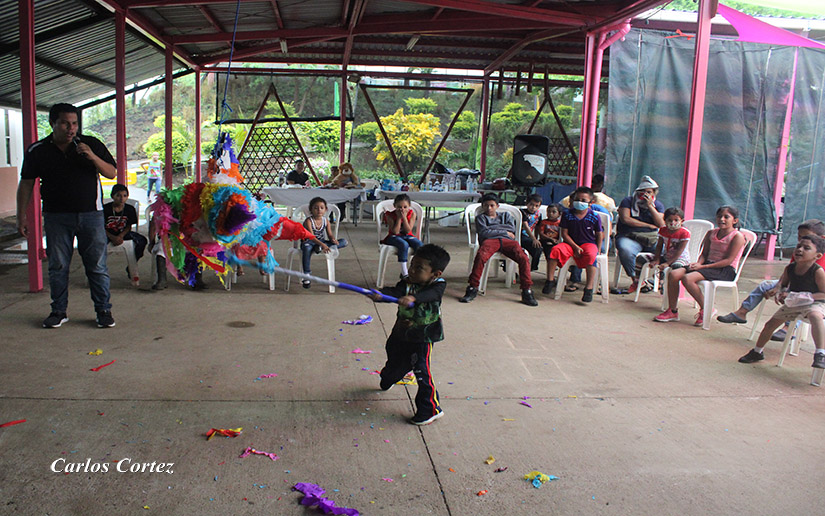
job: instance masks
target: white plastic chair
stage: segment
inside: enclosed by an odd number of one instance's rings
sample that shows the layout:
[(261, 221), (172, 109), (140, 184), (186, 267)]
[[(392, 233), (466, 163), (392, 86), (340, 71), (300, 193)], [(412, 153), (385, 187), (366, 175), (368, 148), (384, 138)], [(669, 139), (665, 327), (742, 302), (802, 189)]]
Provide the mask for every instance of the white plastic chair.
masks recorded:
[[(786, 355), (798, 356), (801, 344), (809, 338), (810, 334), (810, 325), (806, 319), (800, 316), (790, 323), (784, 340), (779, 359), (776, 366), (782, 368)], [(817, 368), (812, 368), (811, 385), (820, 386), (825, 375), (825, 370)], [(767, 300), (761, 303), (756, 315), (751, 333), (748, 340), (753, 341), (761, 315)]]
[[(381, 241), (385, 235), (382, 230), (384, 213), (393, 209), (394, 199), (390, 199), (379, 202), (376, 206), (376, 223), (379, 246), (379, 258), (377, 278), (376, 284), (378, 288), (383, 288), (386, 269), (386, 265), (390, 255), (397, 255), (397, 249), (393, 246), (382, 244)], [(416, 215), (416, 222), (414, 230), (414, 236), (420, 240), (422, 235), (423, 213), (423, 209), (421, 205), (414, 201), (410, 203), (412, 208)]]
[[(688, 249), (691, 263), (696, 262), (702, 251), (705, 235), (714, 227), (712, 222), (700, 219), (692, 219), (684, 223), (685, 227), (691, 232), (691, 237), (688, 245)], [(662, 311), (666, 310), (668, 306), (668, 285), (667, 278), (672, 269), (668, 266), (664, 271), (663, 278), (664, 276), (662, 303)], [(655, 275), (654, 282), (654, 289), (658, 291), (658, 275)], [(639, 290), (637, 290), (637, 298), (638, 300)], [(643, 284), (640, 281), (639, 285)]]
[[(139, 287), (139, 271), (137, 259), (135, 255), (134, 244), (132, 240), (124, 240), (122, 244), (115, 246), (112, 242), (108, 242), (107, 247), (107, 254), (121, 251), (124, 252), (126, 259), (132, 286)], [(131, 199), (124, 201), (135, 208), (135, 212), (139, 214), (140, 204), (137, 200)], [(102, 204), (107, 204), (113, 202), (110, 198)]]
[(746, 241), (744, 250), (738, 264), (735, 277), (732, 281), (708, 280), (699, 281), (698, 284), (703, 290), (704, 299), (703, 314), (703, 329), (709, 330), (711, 321), (716, 292), (717, 288), (730, 288), (733, 292), (733, 309), (735, 310), (739, 307), (738, 280), (744, 265), (749, 255), (755, 246), (757, 241), (757, 237), (755, 233), (749, 230), (741, 229), (740, 231), (744, 236)]
[[(683, 222), (683, 226), (690, 232), (690, 239), (687, 246), (689, 257), (689, 262), (692, 263), (698, 259), (706, 233), (713, 228), (713, 223), (702, 219), (692, 219)], [(649, 263), (645, 263), (642, 268), (638, 280), (639, 287), (644, 285), (650, 273), (650, 268)], [(667, 304), (667, 276), (672, 268), (668, 267), (663, 271), (664, 285), (664, 293), (663, 304)], [(658, 292), (659, 286), (659, 274), (654, 273), (653, 276), (654, 283), (653, 290)], [(637, 288), (635, 296), (634, 302), (638, 302), (641, 288)], [(663, 311), (668, 307), (664, 306)], [(664, 254), (665, 249), (661, 250)]]
[(480, 203), (472, 203), (465, 207), (463, 218), (466, 226), (467, 234), (467, 238), (469, 249), (470, 249), (467, 274), (470, 274), (473, 266), (475, 255), (477, 253), (479, 245), (477, 240), (474, 236), (471, 227), (474, 223), (474, 219), (477, 212), (478, 212), (481, 205)]
[[(335, 238), (337, 240), (341, 215), (339, 209), (335, 204), (330, 204), (325, 215), (327, 222), (333, 226), (332, 230)], [(339, 250), (335, 247), (331, 247), (329, 253), (322, 253), (326, 260), (328, 272), (328, 279), (335, 282), (335, 261), (339, 255)], [(294, 259), (297, 255), (299, 259), (299, 269), (301, 265), (301, 241), (297, 239), (287, 253), (287, 263), (286, 268), (291, 270)], [(299, 207), (296, 211), (296, 215), (302, 219), (301, 222), (311, 215), (308, 203)], [(287, 276), (286, 280), (285, 291), (289, 291), (292, 276)], [(270, 290), (274, 290), (274, 274), (269, 275), (270, 286)], [(329, 293), (335, 293), (335, 286), (329, 285)], [(334, 222), (330, 222), (331, 215), (334, 219)]]
[[(380, 190), (380, 182), (374, 179), (361, 179), (364, 189), (368, 192), (373, 191), (377, 186)], [(376, 219), (376, 212), (375, 207), (378, 202), (377, 200), (368, 200), (361, 203), (362, 209), (368, 206), (371, 210), (371, 214), (374, 222)]]
[[(499, 252), (495, 252), (486, 263), (483, 269), (479, 284), (478, 290), (483, 296), (486, 292), (487, 283), (491, 269), (497, 273), (499, 265), (499, 261), (505, 260), (505, 281), (507, 288), (511, 287), (514, 281), (515, 276), (516, 264), (511, 260), (507, 260), (505, 256)], [(516, 229), (515, 234), (517, 239), (520, 233), (522, 221), (522, 213), (518, 207), (502, 203), (498, 206), (497, 211), (509, 213), (514, 219)], [(475, 252), (471, 251), (473, 254), (473, 261), (479, 247), (478, 236), (476, 233), (475, 238)], [(476, 208), (475, 215), (479, 215), (483, 209), (483, 205), (479, 204), (478, 208)]]
[[(599, 270), (594, 287), (601, 286), (601, 297), (603, 303), (609, 303), (608, 272), (608, 256), (607, 252), (600, 249), (596, 259), (596, 263)], [(569, 268), (576, 263), (570, 257), (561, 267), (559, 273), (554, 300), (560, 299), (569, 273)], [(604, 239), (601, 248), (609, 251), (612, 225), (612, 215), (602, 212), (595, 212), (600, 218), (604, 233)]]

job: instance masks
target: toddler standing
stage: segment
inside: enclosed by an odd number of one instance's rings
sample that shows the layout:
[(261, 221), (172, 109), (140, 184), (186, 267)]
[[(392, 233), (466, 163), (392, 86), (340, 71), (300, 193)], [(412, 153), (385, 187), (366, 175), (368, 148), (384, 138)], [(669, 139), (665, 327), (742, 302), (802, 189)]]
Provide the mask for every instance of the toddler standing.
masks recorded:
[(163, 163), (159, 159), (159, 152), (152, 152), (151, 159), (147, 166), (147, 199), (151, 194), (153, 188), (154, 186), (156, 195), (160, 194)]

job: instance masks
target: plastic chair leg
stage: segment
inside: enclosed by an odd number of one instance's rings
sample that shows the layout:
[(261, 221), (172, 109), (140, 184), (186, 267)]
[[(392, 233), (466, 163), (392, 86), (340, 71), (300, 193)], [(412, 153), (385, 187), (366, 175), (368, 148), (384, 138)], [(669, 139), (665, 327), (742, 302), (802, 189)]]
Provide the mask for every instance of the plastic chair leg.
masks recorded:
[(612, 288), (618, 288), (618, 284), (621, 278), (622, 272), (622, 266), (620, 261), (617, 256), (614, 262), (614, 274), (613, 279)]
[(669, 278), (670, 268), (666, 268), (664, 272), (663, 281), (663, 292), (662, 299), (661, 310), (664, 311), (668, 308), (669, 304)]
[(377, 277), (376, 284), (377, 288), (383, 288), (384, 284), (384, 278), (386, 270), (387, 262), (389, 257), (387, 253), (381, 252), (383, 253), (379, 253), (379, 260)]
[(801, 343), (807, 340), (809, 335), (810, 325), (801, 319), (797, 319), (794, 323), (794, 330), (796, 334), (794, 339), (792, 339), (789, 354), (793, 356), (798, 356)]
[(637, 288), (635, 294), (634, 303), (637, 303), (640, 295), (641, 289), (640, 287), (645, 283), (648, 277), (650, 270), (649, 263), (645, 263), (642, 267), (638, 280)]
[(739, 285), (735, 284), (732, 289), (733, 293), (734, 308), (733, 309), (734, 311), (740, 307), (739, 299), (738, 286)]
[[(329, 257), (328, 255), (326, 260), (327, 264), (328, 274), (328, 279), (331, 281), (335, 281), (335, 260), (338, 255), (337, 249), (332, 249)], [(336, 287), (332, 285), (329, 285), (329, 292), (334, 294)]]
[(505, 260), (506, 276), (506, 280), (507, 288), (512, 288), (513, 283), (515, 282), (515, 278), (516, 272), (515, 273), (516, 266), (515, 262), (509, 260)]
[(715, 299), (716, 288), (712, 281), (706, 281), (703, 283), (704, 293), (703, 320), (702, 328), (705, 330), (709, 330), (712, 317), (713, 309)]
[(817, 368), (812, 368), (811, 385), (819, 387), (821, 385), (823, 378), (824, 373), (825, 375), (825, 369)]
[(749, 341), (753, 341), (755, 336), (757, 332), (758, 324), (760, 320), (765, 304), (767, 300), (763, 300), (760, 304), (756, 314), (751, 332), (748, 338)]
[(607, 260), (597, 259), (598, 266), (598, 279), (601, 290), (602, 303), (608, 303), (609, 299), (608, 274)]
[(786, 334), (781, 351), (779, 360), (776, 367), (782, 367), (785, 358), (790, 348), (793, 337), (794, 332), (794, 328), (789, 328), (789, 330)]
[(565, 284), (566, 284), (569, 274), (569, 270), (570, 266), (574, 263), (572, 259), (568, 259), (562, 266), (558, 273), (558, 277), (554, 299), (558, 300), (561, 298)]
[[(292, 266), (294, 258), (294, 254), (291, 248), (287, 254), (287, 263), (286, 267), (288, 270), (292, 270)], [(291, 283), (291, 276), (287, 275), (285, 283), (285, 291), (289, 291)], [(271, 282), (271, 286), (274, 286), (274, 278)], [(270, 288), (273, 290), (275, 288)]]
[(485, 295), (486, 293), (487, 282), (489, 271), (491, 264), (494, 260), (490, 259), (485, 263), (479, 283), (478, 291), (481, 295)]

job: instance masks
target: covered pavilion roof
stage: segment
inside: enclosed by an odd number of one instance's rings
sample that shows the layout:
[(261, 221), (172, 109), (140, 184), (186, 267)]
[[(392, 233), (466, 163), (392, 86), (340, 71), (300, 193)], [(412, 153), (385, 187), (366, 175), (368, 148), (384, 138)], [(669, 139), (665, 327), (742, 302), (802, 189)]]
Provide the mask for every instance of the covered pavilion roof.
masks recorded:
[[(125, 12), (127, 23), (126, 48), (126, 84), (135, 84), (164, 74), (165, 47), (172, 46), (176, 68), (204, 69), (228, 61), (234, 38), (233, 62), (332, 64), (342, 68), (361, 65), (482, 70), (487, 76), (500, 71), (534, 71), (568, 75), (584, 75), (585, 33), (615, 27), (665, 2), (661, 0), (616, 0), (607, 2), (590, 0), (311, 0), (131, 0), (34, 0), (35, 18), (37, 105), (42, 108), (59, 101), (77, 102), (113, 91), (115, 82), (115, 11)], [(0, 0), (0, 106), (20, 106), (18, 0)]]

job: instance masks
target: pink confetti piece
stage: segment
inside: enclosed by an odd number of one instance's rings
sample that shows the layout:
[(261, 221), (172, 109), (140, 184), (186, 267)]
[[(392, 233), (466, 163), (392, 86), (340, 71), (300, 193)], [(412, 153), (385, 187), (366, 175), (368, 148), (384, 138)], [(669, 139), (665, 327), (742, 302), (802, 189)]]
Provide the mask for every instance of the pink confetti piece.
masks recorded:
[(532, 405), (531, 405), (525, 401), (522, 401), (519, 403), (529, 408), (532, 408)]
[(376, 370), (374, 370), (369, 373), (372, 375), (380, 374), (380, 372)]
[(271, 373), (273, 374), (267, 374), (258, 376), (258, 378), (271, 378), (276, 377), (279, 375), (275, 373)]
[(384, 439), (385, 444), (386, 443), (390, 443), (390, 440), (386, 439)]
[(383, 481), (385, 481), (389, 483), (393, 482), (395, 481), (391, 478), (382, 478)]
[(359, 348), (358, 348), (351, 350), (351, 353), (356, 354), (369, 354), (373, 352), (370, 350), (363, 350)]
[(101, 370), (101, 369), (110, 365), (114, 363), (117, 360), (112, 360), (111, 362), (104, 364), (95, 368), (90, 369), (90, 371), (96, 372)]
[(247, 447), (244, 451), (238, 458), (244, 458), (252, 454), (262, 455), (268, 457), (274, 461), (278, 460), (279, 458), (275, 453), (271, 453), (262, 451), (249, 447)]

